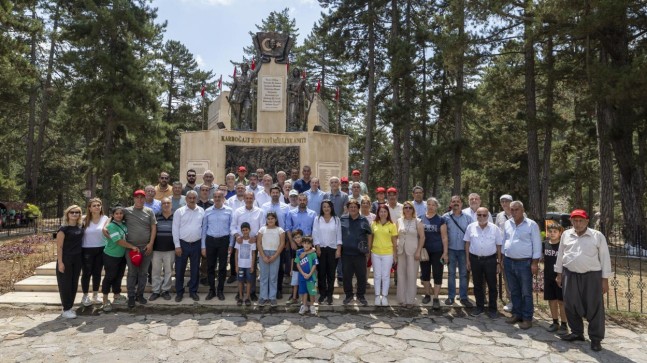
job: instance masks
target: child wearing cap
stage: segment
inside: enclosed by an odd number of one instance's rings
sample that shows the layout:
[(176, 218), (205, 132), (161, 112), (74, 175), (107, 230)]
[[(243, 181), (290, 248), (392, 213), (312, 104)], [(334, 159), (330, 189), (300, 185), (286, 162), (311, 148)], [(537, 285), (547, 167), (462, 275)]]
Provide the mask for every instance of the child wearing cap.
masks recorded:
[[(251, 305), (250, 295), (251, 293), (251, 285), (255, 277), (253, 273), (256, 264), (255, 257), (256, 243), (250, 243), (250, 234), (251, 228), (248, 222), (241, 223), (242, 243), (235, 243), (236, 267), (236, 271), (238, 278), (238, 290), (239, 298), (236, 305), (241, 306), (243, 303), (243, 296), (246, 307)], [(247, 282), (245, 292), (245, 296), (243, 293), (245, 282)]]
[[(292, 267), (291, 278), (292, 294), (287, 303), (288, 305), (293, 304), (298, 302), (299, 271), (297, 266), (297, 262), (295, 259), (297, 253), (294, 250), (290, 251), (292, 259)], [(297, 229), (292, 233), (293, 239), (299, 250), (302, 246), (302, 241), (303, 233), (301, 229)]]
[[(564, 229), (561, 225), (553, 222), (547, 226), (547, 239), (544, 243), (543, 248), (544, 274), (544, 300), (548, 301), (553, 322), (547, 329), (550, 333), (559, 330), (559, 334), (567, 334), (567, 328), (566, 315), (563, 304), (563, 293), (562, 288), (557, 285), (556, 278), (556, 274), (554, 268), (557, 259), (561, 236)], [(559, 323), (558, 317), (561, 318), (561, 326)]]
[(295, 260), (298, 264), (297, 266), (299, 273), (299, 293), (302, 303), (299, 314), (304, 315), (308, 310), (308, 295), (310, 296), (309, 300), (310, 306), (309, 310), (312, 315), (317, 313), (316, 308), (314, 304), (317, 293), (317, 288), (316, 269), (318, 264), (318, 260), (315, 248), (313, 246), (313, 240), (309, 237), (302, 238), (303, 248), (298, 250)]

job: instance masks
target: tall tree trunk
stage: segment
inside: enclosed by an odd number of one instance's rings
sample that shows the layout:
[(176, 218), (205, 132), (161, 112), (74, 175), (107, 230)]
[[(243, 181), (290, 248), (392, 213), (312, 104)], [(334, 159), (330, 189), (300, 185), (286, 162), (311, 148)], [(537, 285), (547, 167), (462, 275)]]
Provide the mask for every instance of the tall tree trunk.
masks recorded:
[(362, 173), (362, 179), (367, 185), (369, 182), (370, 171), (373, 137), (373, 132), (375, 124), (375, 101), (376, 89), (375, 68), (376, 46), (376, 31), (374, 26), (376, 15), (374, 11), (372, 2), (368, 1), (367, 11), (369, 16), (368, 27), (368, 80), (366, 122), (366, 130), (364, 152), (363, 156), (364, 162)]
[(391, 72), (390, 76), (391, 80), (392, 92), (391, 109), (389, 113), (392, 124), (393, 144), (392, 152), (393, 164), (393, 179), (395, 182), (395, 187), (400, 191), (399, 196), (401, 198), (403, 194), (406, 196), (402, 183), (402, 155), (403, 133), (401, 121), (401, 115), (402, 111), (400, 93), (401, 73), (401, 62), (398, 42), (400, 42), (400, 18), (398, 6), (398, 0), (391, 0), (391, 32), (389, 42), (389, 48), (391, 68)]
[[(33, 180), (32, 174), (34, 154), (34, 144), (36, 124), (36, 105), (39, 89), (39, 80), (37, 79), (30, 89), (29, 98), (28, 130), (26, 143), (27, 145), (24, 176), (26, 185), (26, 201), (34, 203), (37, 202), (37, 192), (36, 194), (37, 181)], [(34, 69), (36, 69), (38, 39), (36, 31), (34, 30), (31, 35), (30, 48), (30, 62)], [(36, 15), (35, 4), (32, 13), (32, 21), (36, 22)]]
[(556, 76), (554, 66), (553, 39), (552, 35), (548, 37), (546, 45), (546, 75), (547, 79), (546, 84), (545, 106), (546, 120), (543, 150), (543, 164), (540, 187), (541, 196), (540, 215), (544, 216), (547, 209), (550, 183), (550, 171), (552, 148), (552, 141), (553, 129), (555, 122), (554, 102), (555, 94), (555, 80)]
[[(430, 144), (427, 140), (428, 122), (429, 116), (428, 118), (427, 81), (427, 61), (424, 41), (420, 46), (422, 58), (422, 91), (420, 96), (421, 100), (420, 105), (420, 132), (422, 145), (419, 145), (419, 150), (425, 150)], [(419, 165), (420, 177), (420, 184), (428, 195), (430, 191), (429, 186), (429, 177), (425, 165)], [(421, 155), (420, 160), (424, 160), (425, 155)]]
[(175, 68), (174, 64), (171, 64), (170, 75), (168, 91), (167, 106), (167, 112), (166, 121), (170, 121), (171, 120), (172, 112), (172, 106), (173, 94), (174, 82)]
[(456, 0), (457, 5), (455, 14), (458, 27), (458, 35), (461, 47), (457, 58), (456, 71), (456, 101), (454, 107), (454, 134), (453, 155), (452, 172), (453, 182), (452, 195), (461, 195), (462, 179), (461, 175), (462, 171), (462, 134), (464, 93), (464, 65), (465, 43), (465, 5), (464, 0)]
[(114, 112), (112, 109), (108, 109), (106, 113), (106, 120), (104, 129), (103, 150), (103, 155), (106, 156), (103, 160), (102, 181), (102, 197), (104, 208), (105, 209), (112, 204), (111, 196), (112, 178), (115, 170), (114, 159), (112, 158), (114, 147), (114, 134), (116, 130), (116, 124)]

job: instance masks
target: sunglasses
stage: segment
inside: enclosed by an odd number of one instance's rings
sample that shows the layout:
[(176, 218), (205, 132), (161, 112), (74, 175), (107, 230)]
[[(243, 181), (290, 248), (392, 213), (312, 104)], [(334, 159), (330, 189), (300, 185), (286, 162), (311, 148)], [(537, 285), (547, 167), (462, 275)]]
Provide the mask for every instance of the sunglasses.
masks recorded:
[(413, 208), (409, 206), (405, 206), (405, 207), (402, 208), (404, 209), (413, 209)]
[(79, 211), (71, 211), (67, 213), (70, 214), (80, 215), (82, 213)]
[(163, 180), (167, 180), (170, 178), (168, 177), (159, 177), (159, 179)]
[(187, 178), (194, 178), (197, 176), (195, 175), (187, 175)]

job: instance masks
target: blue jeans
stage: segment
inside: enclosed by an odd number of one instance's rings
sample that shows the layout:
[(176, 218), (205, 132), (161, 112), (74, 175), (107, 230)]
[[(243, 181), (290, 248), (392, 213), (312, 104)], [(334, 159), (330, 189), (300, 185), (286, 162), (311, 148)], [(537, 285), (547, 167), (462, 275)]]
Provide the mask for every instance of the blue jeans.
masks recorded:
[(183, 295), (184, 291), (184, 276), (188, 259), (190, 262), (190, 279), (187, 285), (190, 293), (197, 293), (199, 280), (199, 273), (201, 250), (201, 245), (200, 240), (192, 243), (185, 242), (181, 240), (180, 243), (182, 251), (181, 256), (175, 258), (176, 282), (176, 293), (179, 295)]
[(521, 318), (525, 321), (532, 321), (533, 315), (532, 279), (531, 263), (531, 259), (520, 261), (516, 261), (506, 257), (504, 260), (504, 268), (510, 290), (513, 307), (512, 314), (517, 317)]
[[(277, 288), (278, 274), (280, 262), (280, 258), (277, 258), (269, 264), (265, 263), (259, 253), (260, 273), (260, 294), (259, 299), (264, 300), (276, 300)], [(270, 257), (276, 254), (276, 250), (264, 250), (265, 256)]]
[(453, 300), (456, 294), (456, 269), (458, 266), (459, 274), (459, 295), (461, 300), (467, 300), (467, 290), (468, 286), (466, 264), (465, 250), (458, 250), (448, 249), (449, 268), (448, 279), (448, 297)]

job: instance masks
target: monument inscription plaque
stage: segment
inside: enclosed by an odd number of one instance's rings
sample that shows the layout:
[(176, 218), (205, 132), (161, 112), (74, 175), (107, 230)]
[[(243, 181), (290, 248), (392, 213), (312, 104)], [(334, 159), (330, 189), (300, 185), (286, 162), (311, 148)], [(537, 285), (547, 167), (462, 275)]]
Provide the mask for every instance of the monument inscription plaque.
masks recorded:
[(261, 105), (261, 111), (279, 112), (283, 111), (284, 82), (282, 77), (275, 77), (265, 76), (261, 78), (261, 97), (260, 101)]

